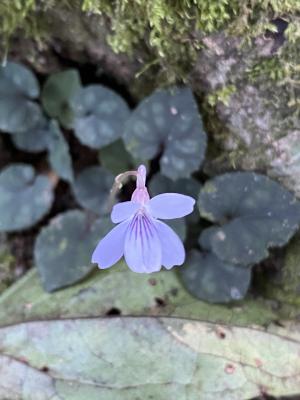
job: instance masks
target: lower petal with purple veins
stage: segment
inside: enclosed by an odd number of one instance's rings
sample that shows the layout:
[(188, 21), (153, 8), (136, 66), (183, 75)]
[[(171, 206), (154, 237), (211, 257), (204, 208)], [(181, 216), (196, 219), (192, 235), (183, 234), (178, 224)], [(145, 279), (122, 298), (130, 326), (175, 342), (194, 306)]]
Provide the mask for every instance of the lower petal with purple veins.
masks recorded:
[(185, 252), (184, 247), (180, 239), (177, 235), (169, 226), (164, 223), (160, 221), (156, 220), (155, 224), (159, 238), (161, 243), (162, 253), (162, 264), (165, 268), (169, 269), (176, 265), (183, 265), (185, 258)]
[(132, 221), (126, 234), (124, 250), (124, 254), (126, 262), (131, 270), (138, 273), (150, 273), (158, 271), (161, 269), (162, 261), (162, 249), (155, 225), (155, 221), (151, 218), (143, 214), (137, 214)]
[(100, 269), (105, 269), (110, 267), (120, 260), (124, 253), (124, 247), (126, 232), (130, 224), (131, 220), (126, 220), (115, 227), (100, 241), (93, 253), (92, 258), (92, 263), (97, 263)]

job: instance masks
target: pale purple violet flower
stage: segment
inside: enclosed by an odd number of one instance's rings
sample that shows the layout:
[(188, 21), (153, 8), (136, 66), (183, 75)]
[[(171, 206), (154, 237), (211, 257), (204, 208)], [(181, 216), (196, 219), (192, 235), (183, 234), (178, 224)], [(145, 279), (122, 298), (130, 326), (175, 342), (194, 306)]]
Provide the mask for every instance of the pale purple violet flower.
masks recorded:
[(98, 264), (99, 268), (104, 269), (108, 268), (120, 260), (123, 255), (129, 268), (133, 271), (139, 273), (152, 273), (160, 270), (162, 266), (169, 269), (176, 265), (180, 265), (184, 263), (185, 257), (185, 251), (182, 242), (175, 232), (167, 225), (157, 219), (174, 219), (183, 217), (191, 213), (194, 207), (195, 201), (192, 197), (175, 193), (167, 193), (158, 195), (150, 199), (146, 185), (146, 168), (142, 164), (135, 173), (137, 177), (136, 188), (132, 195), (131, 201), (127, 201), (116, 204), (112, 209), (111, 218), (113, 223), (119, 223), (99, 243), (93, 253), (92, 258), (92, 262)]

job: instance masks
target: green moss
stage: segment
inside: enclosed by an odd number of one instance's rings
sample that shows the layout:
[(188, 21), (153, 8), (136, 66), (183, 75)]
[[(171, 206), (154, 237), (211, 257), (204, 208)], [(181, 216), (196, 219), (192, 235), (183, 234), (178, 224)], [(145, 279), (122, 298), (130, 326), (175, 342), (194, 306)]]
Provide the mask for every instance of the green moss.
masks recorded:
[(236, 92), (236, 86), (234, 85), (228, 85), (209, 93), (208, 97), (207, 95), (207, 101), (210, 106), (213, 107), (217, 105), (220, 102), (227, 106), (229, 105), (230, 98), (232, 94)]
[(60, 0), (62, 1), (54, 0), (2, 0), (0, 3), (0, 55), (2, 50), (2, 61), (4, 61), (9, 48), (9, 43), (12, 36), (19, 32), (27, 37), (32, 38), (39, 42), (41, 42), (51, 35), (51, 29), (48, 24), (47, 13), (49, 9), (66, 7), (74, 7), (76, 5), (79, 7), (80, 0)]
[(14, 280), (13, 267), (15, 260), (13, 256), (11, 254), (6, 247), (4, 242), (0, 236), (0, 293), (6, 289), (13, 281)]
[(267, 274), (264, 276), (260, 277), (260, 291), (264, 297), (272, 301), (276, 301), (279, 305), (279, 313), (282, 318), (290, 318), (299, 317), (300, 295), (300, 271), (299, 273), (300, 255), (299, 247), (300, 241), (299, 233), (290, 243), (287, 247), (285, 256), (282, 261), (282, 264), (277, 273)]
[(286, 71), (284, 66), (284, 62), (279, 57), (275, 56), (274, 58), (269, 58), (256, 63), (252, 67), (252, 68), (247, 71), (248, 75), (249, 81), (253, 83), (259, 79), (267, 79), (271, 80), (276, 81), (282, 80), (286, 75)]
[(40, 37), (39, 28), (39, 20), (38, 15), (39, 9), (36, 0), (4, 0), (0, 2), (0, 33), (4, 42), (8, 42), (8, 41), (12, 34), (19, 30), (23, 30), (26, 36), (27, 35), (38, 39)]
[[(144, 48), (146, 43), (151, 54), (146, 62), (150, 68), (157, 64), (156, 60), (159, 60), (160, 70), (168, 76), (168, 81), (184, 78), (191, 68), (196, 57), (197, 51), (202, 45), (202, 36), (225, 28), (229, 33), (242, 34), (246, 39), (266, 30), (269, 25), (270, 18), (291, 13), (295, 15), (300, 9), (300, 2), (296, 0), (255, 0), (251, 2), (242, 2), (238, 0), (134, 0), (38, 0), (2, 0), (0, 4), (0, 34), (5, 42), (17, 29), (22, 29), (28, 35), (36, 38), (46, 36), (51, 33), (47, 24), (47, 18), (43, 18), (49, 9), (55, 9), (58, 13), (65, 7), (79, 11), (81, 10), (88, 15), (95, 15), (109, 22), (111, 32), (106, 39), (115, 52), (121, 52), (132, 53), (134, 49), (142, 43)], [(289, 39), (296, 40), (295, 36), (299, 35), (296, 22), (291, 20), (291, 25), (288, 30)]]
[(15, 32), (19, 28), (24, 28), (27, 24), (23, 23), (26, 21), (32, 20), (31, 16), (35, 11), (35, 0), (19, 0), (11, 1), (5, 0), (0, 3), (0, 13), (1, 29), (1, 33), (8, 36)]
[(286, 256), (284, 262), (284, 267), (279, 281), (277, 285), (277, 289), (275, 294), (277, 298), (281, 298), (286, 301), (293, 304), (300, 306), (300, 274), (299, 270), (300, 260), (300, 253), (299, 249), (300, 239), (299, 234), (289, 245), (287, 249)]

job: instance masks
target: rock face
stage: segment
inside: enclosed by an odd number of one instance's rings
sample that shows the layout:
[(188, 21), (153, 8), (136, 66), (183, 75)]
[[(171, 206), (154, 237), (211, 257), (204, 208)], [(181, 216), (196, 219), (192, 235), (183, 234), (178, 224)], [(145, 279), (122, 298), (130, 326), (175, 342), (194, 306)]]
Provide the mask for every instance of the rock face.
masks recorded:
[[(223, 33), (214, 37), (210, 37), (205, 40), (207, 48), (201, 52), (193, 76), (196, 81), (195, 87), (203, 90), (206, 96), (216, 93), (220, 98), (226, 87), (231, 87), (232, 94), (225, 99), (217, 100), (210, 117), (219, 120), (212, 127), (213, 140), (221, 150), (215, 159), (209, 161), (207, 165), (207, 171), (215, 173), (230, 168), (261, 171), (274, 178), (279, 180), (288, 188), (296, 193), (300, 198), (300, 131), (299, 104), (295, 98), (300, 93), (299, 85), (294, 77), (284, 76), (285, 53), (290, 50), (283, 46), (275, 51), (276, 45), (276, 37), (272, 38), (259, 37), (251, 46), (244, 46), (235, 39), (228, 39)], [(295, 55), (294, 63), (299, 63), (300, 57)], [(271, 76), (272, 73), (279, 76)]]
[[(185, 77), (199, 97), (211, 139), (206, 170), (210, 175), (232, 169), (256, 170), (267, 174), (280, 181), (300, 198), (300, 151), (299, 90), (300, 32), (294, 29), (298, 21), (299, 4), (283, 0), (282, 5), (276, 6), (277, 2), (270, 1), (270, 6), (257, 15), (261, 22), (261, 26), (265, 23), (269, 30), (262, 29), (255, 35), (247, 37), (245, 32), (240, 35), (221, 28), (216, 29), (211, 33), (193, 30), (181, 46), (191, 47), (196, 39), (201, 45), (191, 59), (189, 72)], [(111, 33), (111, 27), (114, 23), (111, 15), (92, 13), (84, 13), (78, 10), (57, 7), (46, 11), (48, 35), (39, 45), (18, 35), (11, 43), (9, 57), (25, 61), (42, 73), (47, 73), (65, 66), (71, 61), (81, 64), (93, 64), (98, 68), (98, 72), (110, 77), (123, 86), (133, 99), (140, 99), (157, 87), (165, 84), (169, 69), (176, 70), (168, 58), (153, 49), (153, 38), (149, 40), (156, 26), (151, 20), (148, 29), (149, 37), (145, 36), (144, 41), (139, 41), (131, 54), (116, 54), (107, 43), (107, 38)], [(126, 18), (119, 15), (120, 21), (125, 24)], [(128, 25), (130, 30), (132, 22), (129, 18)], [(240, 23), (244, 15), (239, 15)]]
[(134, 74), (138, 71), (141, 66), (139, 62), (129, 58), (126, 54), (115, 54), (106, 42), (106, 36), (109, 30), (101, 19), (88, 16), (75, 10), (65, 10), (55, 9), (47, 11), (47, 16), (48, 20), (47, 25), (48, 32), (46, 38), (38, 42), (31, 37), (27, 38), (22, 35), (17, 35), (12, 39), (8, 56), (17, 60), (24, 61), (32, 66), (34, 69), (43, 74), (47, 74), (60, 69), (71, 63), (78, 63), (79, 65), (92, 64), (99, 68), (99, 75), (104, 74), (110, 75), (119, 83), (126, 85), (134, 78)]

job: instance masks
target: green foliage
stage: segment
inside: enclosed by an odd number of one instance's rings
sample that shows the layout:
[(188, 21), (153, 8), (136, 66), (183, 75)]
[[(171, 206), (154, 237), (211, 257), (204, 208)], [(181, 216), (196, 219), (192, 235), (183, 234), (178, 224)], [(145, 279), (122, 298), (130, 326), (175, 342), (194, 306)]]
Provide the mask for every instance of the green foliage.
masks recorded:
[[(145, 275), (131, 273), (121, 264), (117, 269), (93, 275), (86, 281), (68, 289), (50, 294), (43, 292), (34, 270), (8, 290), (0, 299), (0, 362), (1, 376), (5, 384), (0, 389), (3, 398), (21, 398), (25, 392), (34, 400), (42, 393), (45, 400), (55, 399), (74, 400), (131, 400), (136, 398), (164, 400), (169, 399), (203, 399), (226, 400), (259, 397), (261, 393), (261, 384), (268, 388), (268, 396), (286, 396), (299, 394), (298, 371), (300, 367), (299, 356), (300, 347), (299, 324), (290, 325), (276, 324), (266, 327), (254, 325), (257, 318), (266, 324), (276, 317), (265, 303), (242, 305), (235, 307), (209, 305), (194, 299), (183, 290), (173, 271), (164, 271), (152, 281)], [(105, 314), (120, 310), (121, 316), (108, 319)], [(163, 299), (165, 306), (158, 305), (156, 299)]]
[[(58, 124), (54, 121), (49, 121), (43, 113), (41, 108), (38, 103), (31, 100), (37, 100), (40, 93), (39, 84), (33, 73), (23, 65), (10, 62), (4, 67), (0, 67), (0, 130), (12, 134), (12, 140), (16, 147), (27, 152), (39, 152), (47, 150), (49, 154), (49, 163), (53, 169), (59, 176), (72, 183), (73, 178), (73, 174), (68, 145), (59, 129)], [(80, 84), (79, 73), (73, 69), (52, 75), (48, 79), (43, 89), (42, 100), (44, 106), (49, 115), (56, 116), (61, 122), (65, 126), (71, 123), (72, 117), (72, 113), (69, 104), (71, 98), (77, 90)]]
[(0, 4), (0, 18), (1, 34), (5, 35), (6, 41), (18, 28), (28, 28), (30, 25), (33, 29), (34, 24), (34, 14), (35, 10), (36, 2), (35, 0), (16, 0), (12, 1), (8, 0), (3, 0)]
[(187, 289), (198, 298), (214, 302), (227, 302), (244, 297), (250, 284), (251, 267), (257, 263), (268, 257), (270, 247), (284, 246), (299, 228), (300, 222), (300, 203), (288, 192), (275, 182), (264, 176), (249, 172), (229, 173), (217, 177), (206, 183), (200, 192), (198, 203), (201, 216), (220, 225), (204, 229), (199, 237), (199, 243), (204, 253), (192, 253), (186, 267), (181, 270), (182, 279)]
[(109, 220), (91, 221), (85, 213), (78, 210), (72, 210), (58, 215), (50, 221), (49, 225), (42, 229), (35, 243), (34, 254), (35, 263), (39, 271), (43, 286), (48, 292), (76, 283), (90, 273), (94, 266), (90, 262), (90, 255), (100, 238), (106, 234), (111, 226)]
[(69, 7), (67, 8), (75, 7), (78, 9), (80, 6), (81, 0), (1, 0), (0, 5), (0, 35), (4, 44), (8, 46), (10, 38), (17, 32), (20, 31), (28, 37), (30, 37), (40, 41), (46, 39), (49, 35), (49, 23), (47, 14), (49, 10), (56, 9), (59, 7)]
[(34, 74), (26, 67), (20, 64), (12, 62), (8, 62), (5, 66), (1, 66), (0, 73), (1, 90), (1, 94), (6, 95), (12, 95), (21, 94), (31, 99), (36, 99), (39, 95), (40, 90), (39, 88), (39, 84)]
[(82, 207), (94, 212), (95, 214), (102, 215), (108, 214), (112, 206), (110, 203), (110, 194), (114, 181), (114, 176), (111, 172), (100, 166), (93, 166), (83, 170), (76, 178), (73, 187), (74, 194), (78, 202)]
[(49, 126), (49, 122), (43, 114), (44, 113), (39, 113), (39, 117), (34, 125), (28, 130), (23, 131), (12, 134), (12, 140), (15, 146), (19, 149), (28, 152), (36, 153), (41, 152), (47, 150), (48, 146)]
[[(133, 167), (137, 167), (138, 165), (127, 151), (122, 140), (120, 139), (107, 146), (103, 147), (99, 153), (99, 158), (100, 162), (104, 167), (112, 172), (116, 176), (124, 171), (132, 169)], [(119, 156), (122, 154), (122, 157)]]
[(278, 184), (265, 176), (249, 172), (240, 172), (221, 175), (206, 183), (200, 193), (198, 202), (200, 214), (211, 221), (219, 223), (222, 227), (211, 229), (206, 234), (205, 241), (216, 255), (221, 259), (235, 264), (252, 265), (259, 262), (268, 256), (268, 248), (282, 246), (287, 243), (300, 226), (300, 203), (296, 201), (295, 197)]
[[(0, 365), (6, 384), (6, 393), (20, 396), (23, 392), (22, 381), (26, 380), (26, 389), (37, 399), (36, 393), (43, 393), (44, 399), (82, 400), (86, 398), (90, 400), (129, 400), (141, 398), (162, 400), (167, 399), (195, 399), (195, 395), (200, 399), (229, 400), (240, 397), (242, 381), (242, 392), (245, 399), (259, 396), (261, 392), (261, 382), (268, 387), (268, 393), (272, 396), (291, 396), (299, 391), (297, 373), (299, 366), (299, 336), (294, 337), (291, 331), (287, 328), (273, 332), (252, 327), (246, 328), (222, 326), (186, 319), (150, 318), (145, 317), (133, 318), (92, 318), (73, 320), (32, 321), (26, 324), (19, 323), (15, 326), (2, 327), (0, 331), (3, 353), (0, 359)], [(26, 364), (18, 359), (19, 353), (27, 360)], [(274, 348), (280, 362), (274, 360)], [(226, 339), (226, 346), (222, 340), (222, 334)], [(263, 359), (263, 368), (259, 367)], [(252, 357), (257, 354), (259, 358)]]
[(185, 79), (191, 69), (196, 58), (198, 49), (203, 46), (202, 37), (223, 30), (228, 33), (243, 36), (246, 41), (265, 32), (270, 26), (270, 20), (275, 16), (284, 17), (289, 20), (291, 27), (287, 29), (288, 40), (295, 41), (298, 36), (298, 25), (297, 14), (300, 10), (299, 0), (254, 0), (250, 2), (242, 2), (238, 0), (143, 0), (138, 0), (133, 3), (127, 0), (112, 1), (108, 0), (41, 0), (3, 0), (0, 4), (0, 34), (6, 43), (9, 37), (19, 29), (23, 29), (27, 35), (38, 39), (51, 35), (51, 14), (68, 12), (71, 8), (75, 14), (84, 11), (87, 17), (98, 18), (99, 24), (109, 21), (110, 27), (107, 41), (114, 51), (130, 53), (142, 43), (146, 43), (152, 53), (147, 61), (149, 67), (160, 65), (160, 73), (164, 75), (169, 83), (173, 83), (179, 79)]
[[(166, 76), (168, 82), (173, 82), (181, 78), (185, 78), (191, 69), (196, 58), (198, 49), (203, 46), (202, 37), (208, 34), (223, 30), (231, 34), (243, 36), (248, 39), (264, 33), (274, 15), (284, 15), (288, 13), (296, 16), (300, 9), (299, 0), (255, 0), (250, 3), (237, 0), (184, 0), (180, 1), (164, 0), (137, 0), (134, 5), (128, 0), (121, 0), (115, 3), (108, 0), (83, 0), (83, 11), (110, 17), (112, 34), (108, 35), (108, 42), (114, 51), (131, 53), (140, 42), (145, 42), (149, 45), (152, 55), (149, 65), (160, 63), (162, 71)], [(294, 41), (297, 22), (290, 29)]]
[(295, 21), (289, 23), (289, 24), (285, 32), (285, 35), (290, 43), (296, 43), (300, 38), (300, 34), (299, 19), (299, 15), (297, 20), (296, 18)]
[[(84, 209), (68, 211), (55, 217), (58, 211), (65, 210), (65, 205), (55, 204), (51, 213), (52, 221), (39, 233), (35, 246), (35, 258), (45, 289), (51, 291), (74, 283), (86, 276), (93, 269), (90, 259), (91, 252), (110, 224), (103, 222), (98, 231), (98, 222), (94, 223), (94, 219), (108, 215), (115, 200), (115, 191), (111, 192), (115, 176), (123, 172), (134, 169), (141, 163), (147, 163), (150, 176), (149, 191), (152, 196), (166, 192), (176, 192), (186, 194), (195, 198), (200, 190), (198, 203), (201, 217), (217, 224), (207, 228), (207, 222), (200, 221), (197, 210), (186, 218), (168, 223), (187, 244), (192, 251), (187, 258), (186, 265), (178, 270), (185, 287), (197, 298), (212, 302), (230, 302), (244, 297), (250, 284), (252, 266), (267, 258), (271, 248), (285, 245), (300, 226), (300, 205), (289, 192), (267, 177), (253, 173), (229, 173), (208, 181), (202, 188), (199, 179), (190, 177), (193, 172), (199, 178), (199, 169), (204, 160), (207, 138), (196, 102), (190, 89), (184, 86), (158, 90), (143, 100), (132, 113), (123, 99), (111, 90), (101, 85), (91, 85), (79, 88), (80, 83), (78, 71), (70, 70), (53, 75), (47, 80), (43, 90), (43, 104), (51, 115), (56, 115), (63, 128), (56, 119), (48, 120), (39, 105), (39, 85), (33, 74), (21, 65), (9, 63), (0, 72), (0, 91), (5, 95), (1, 99), (3, 106), (2, 121), (9, 121), (12, 140), (16, 147), (27, 152), (48, 152), (35, 156), (40, 160), (46, 157), (46, 164), (32, 162), (36, 168), (48, 168), (50, 179), (43, 175), (36, 175), (33, 166), (20, 164), (7, 166), (0, 174), (0, 231), (13, 232), (35, 226), (49, 211), (53, 201), (53, 189), (56, 185), (59, 177), (69, 184), (71, 202), (66, 208), (72, 208), (78, 204)], [(78, 150), (69, 149), (72, 132), (84, 144), (92, 148), (83, 150), (92, 154), (91, 158), (78, 163)], [(216, 92), (211, 105), (218, 101), (226, 101), (235, 88), (225, 87)], [(129, 198), (133, 188), (125, 186), (122, 195)], [(9, 117), (8, 110), (16, 105), (20, 106), (13, 116)], [(199, 243), (202, 252), (194, 249), (200, 231)], [(32, 108), (35, 113), (33, 118), (26, 107)], [(76, 169), (76, 180), (73, 171), (73, 155)], [(100, 165), (93, 165), (96, 157), (100, 160)], [(80, 153), (83, 148), (76, 142)], [(152, 176), (157, 170), (159, 165), (161, 171)]]
[(76, 95), (72, 100), (72, 107), (75, 114), (74, 127), (74, 132), (81, 143), (94, 149), (98, 149), (107, 145), (113, 142), (121, 136), (124, 123), (129, 115), (129, 109), (126, 103), (121, 97), (111, 90), (99, 85), (90, 85), (78, 91)]
[[(91, 273), (87, 278), (78, 284), (53, 293), (45, 292), (42, 288), (38, 273), (35, 268), (30, 271), (6, 292), (0, 299), (0, 325), (10, 325), (22, 320), (26, 321), (35, 320), (43, 317), (47, 319), (60, 318), (71, 319), (84, 317), (88, 315), (92, 317), (103, 317), (112, 309), (119, 309), (123, 316), (153, 315), (166, 317), (189, 318), (227, 324), (236, 324), (242, 326), (253, 325), (267, 325), (276, 319), (277, 315), (268, 302), (265, 302), (261, 299), (247, 299), (247, 301), (240, 301), (235, 305), (229, 305), (211, 304), (197, 299), (188, 293), (183, 287), (175, 271), (162, 271), (151, 279), (147, 274), (133, 274), (126, 267), (124, 262), (120, 262), (115, 268)], [(161, 307), (155, 299), (165, 299), (165, 306)], [(30, 307), (23, 306), (30, 303)]]
[(287, 73), (285, 69), (285, 63), (280, 58), (275, 56), (275, 57), (261, 61), (252, 66), (248, 71), (248, 77), (251, 82), (255, 82), (259, 79), (268, 79), (276, 82), (281, 81), (286, 77)]
[(47, 144), (47, 148), (49, 152), (48, 156), (50, 165), (60, 178), (72, 183), (74, 179), (73, 175), (72, 162), (68, 143), (60, 130), (58, 123), (54, 120), (49, 123), (48, 133), (46, 131)]
[(260, 290), (265, 297), (273, 301), (277, 301), (284, 305), (280, 309), (281, 318), (291, 318), (298, 317), (299, 313), (300, 298), (299, 293), (299, 281), (300, 243), (300, 237), (298, 233), (291, 241), (286, 248), (285, 252), (275, 264), (277, 268), (273, 268), (269, 272), (267, 268), (261, 273), (260, 280)]
[(221, 260), (212, 253), (201, 253), (196, 250), (190, 252), (184, 267), (179, 270), (184, 285), (191, 294), (200, 299), (214, 303), (225, 303), (240, 300), (245, 297), (250, 284), (251, 274), (251, 269), (244, 268), (230, 262)]
[(50, 117), (57, 118), (64, 127), (69, 128), (72, 126), (74, 117), (73, 111), (70, 104), (72, 100), (81, 87), (81, 83), (79, 74), (77, 70), (71, 69), (50, 75), (44, 85), (42, 93), (42, 103), (45, 110)]
[(133, 7), (131, 2), (124, 0), (113, 3), (109, 0), (84, 0), (83, 5), (83, 11), (108, 15), (111, 21), (112, 34), (107, 37), (108, 42), (115, 52), (123, 52), (132, 53), (134, 48), (142, 41), (146, 39), (153, 53), (153, 59), (163, 64), (167, 62), (169, 66), (167, 73), (169, 82), (184, 77), (191, 67), (191, 62), (195, 59), (197, 51), (201, 45), (201, 40), (193, 36), (193, 32), (198, 28), (204, 33), (209, 33), (225, 27), (232, 17), (238, 13), (240, 9), (239, 2), (235, 0), (230, 2), (226, 0), (218, 1), (198, 0), (192, 1), (188, 0), (182, 1), (158, 0), (149, 1), (145, 0), (138, 0)]
[(41, 114), (40, 107), (32, 101), (38, 97), (39, 93), (39, 85), (35, 77), (31, 71), (24, 66), (11, 62), (6, 65), (6, 67), (0, 66), (0, 130), (13, 134), (14, 133), (27, 131), (35, 126), (41, 118)]
[(0, 234), (0, 293), (2, 293), (15, 279), (14, 271), (14, 267), (16, 262), (15, 258), (11, 253), (8, 246), (8, 242), (7, 239), (4, 234)]
[(229, 85), (221, 88), (210, 93), (207, 97), (207, 101), (210, 106), (213, 107), (218, 103), (220, 102), (227, 106), (228, 106), (230, 99), (231, 95), (235, 93), (237, 88), (233, 85)]
[(150, 96), (142, 101), (127, 120), (123, 137), (127, 150), (135, 157), (140, 159), (149, 160), (163, 152), (160, 162), (161, 173), (166, 176), (174, 180), (189, 177), (191, 173), (198, 169), (203, 161), (205, 155), (206, 145), (206, 136), (196, 103), (192, 93), (189, 88), (171, 88), (167, 90), (158, 90)]
[(20, 164), (12, 164), (1, 171), (0, 176), (0, 216), (0, 232), (4, 231), (8, 232), (25, 229), (34, 225), (46, 215), (52, 204), (53, 196), (51, 183), (47, 177), (42, 175), (36, 176), (34, 170), (30, 165)]

